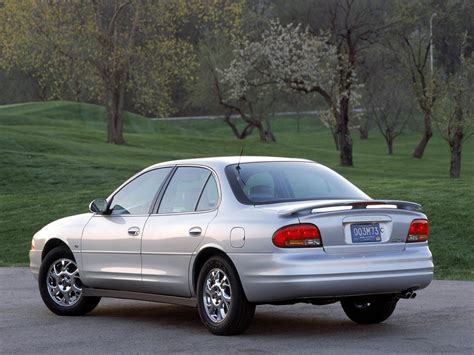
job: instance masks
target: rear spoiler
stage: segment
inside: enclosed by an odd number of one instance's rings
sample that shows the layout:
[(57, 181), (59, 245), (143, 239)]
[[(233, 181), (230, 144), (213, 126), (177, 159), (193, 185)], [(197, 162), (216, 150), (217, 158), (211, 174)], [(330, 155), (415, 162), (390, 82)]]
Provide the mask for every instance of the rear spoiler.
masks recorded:
[(349, 210), (372, 209), (398, 209), (411, 211), (422, 212), (422, 205), (413, 202), (394, 200), (356, 200), (354, 201), (349, 201), (319, 204), (310, 205), (292, 209), (280, 211), (278, 214), (283, 217), (295, 215), (307, 214), (311, 214)]

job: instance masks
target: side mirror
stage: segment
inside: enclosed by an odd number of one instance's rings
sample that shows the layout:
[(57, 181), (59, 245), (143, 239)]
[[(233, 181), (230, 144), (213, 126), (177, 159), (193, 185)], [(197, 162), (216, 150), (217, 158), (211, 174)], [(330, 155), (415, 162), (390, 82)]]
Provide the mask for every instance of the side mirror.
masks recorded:
[(101, 214), (105, 214), (107, 211), (108, 202), (104, 199), (99, 198), (92, 201), (89, 205), (89, 211), (95, 213)]

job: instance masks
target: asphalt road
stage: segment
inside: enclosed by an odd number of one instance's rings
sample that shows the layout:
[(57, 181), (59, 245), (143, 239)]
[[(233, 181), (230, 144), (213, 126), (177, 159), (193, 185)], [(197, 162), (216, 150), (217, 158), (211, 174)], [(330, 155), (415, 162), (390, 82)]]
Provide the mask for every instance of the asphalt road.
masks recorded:
[(67, 354), (86, 353), (92, 354), (111, 353), (290, 353), (370, 354), (375, 353), (457, 353), (474, 354), (474, 282), (444, 281), (435, 281), (427, 289), (420, 291), (415, 300), (401, 300), (393, 316), (383, 324), (364, 326), (354, 324), (346, 318), (339, 304), (324, 306), (314, 306), (302, 304), (290, 306), (258, 306), (254, 323), (244, 335), (232, 337), (217, 337), (209, 334), (201, 324), (196, 310), (192, 308), (134, 301), (104, 299), (94, 311), (83, 317), (60, 317), (53, 314), (43, 305), (38, 292), (36, 282), (27, 268), (0, 268), (0, 354), (43, 354), (63, 353)]

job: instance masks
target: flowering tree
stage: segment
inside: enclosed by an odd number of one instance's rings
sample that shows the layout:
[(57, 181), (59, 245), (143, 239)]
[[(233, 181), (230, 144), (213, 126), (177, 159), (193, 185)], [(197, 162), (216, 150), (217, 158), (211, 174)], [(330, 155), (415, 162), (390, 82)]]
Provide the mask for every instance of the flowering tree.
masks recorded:
[(298, 25), (293, 24), (283, 25), (276, 21), (272, 21), (268, 29), (263, 32), (258, 39), (244, 38), (237, 43), (234, 52), (234, 58), (230, 65), (223, 72), (223, 80), (230, 86), (229, 97), (238, 98), (246, 94), (253, 88), (259, 88), (275, 86), (282, 90), (294, 90), (308, 94), (315, 93), (321, 96), (327, 104), (327, 111), (322, 114), (323, 122), (333, 130), (337, 136), (337, 143), (341, 151), (340, 156), (342, 165), (352, 165), (352, 142), (350, 138), (347, 112), (350, 105), (357, 96), (352, 93), (358, 87), (355, 78), (355, 72), (349, 61), (345, 60), (344, 54), (338, 52), (337, 47), (330, 43), (329, 35), (323, 33), (316, 35)]

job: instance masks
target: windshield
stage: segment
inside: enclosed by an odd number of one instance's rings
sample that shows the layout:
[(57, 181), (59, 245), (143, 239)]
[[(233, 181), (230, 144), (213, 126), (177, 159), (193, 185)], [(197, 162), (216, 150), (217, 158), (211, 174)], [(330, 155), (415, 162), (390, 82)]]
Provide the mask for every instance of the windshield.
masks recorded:
[(236, 198), (243, 204), (264, 204), (293, 201), (332, 199), (369, 199), (367, 195), (340, 175), (328, 168), (312, 162), (259, 162), (255, 163), (245, 163), (226, 166), (226, 174)]

